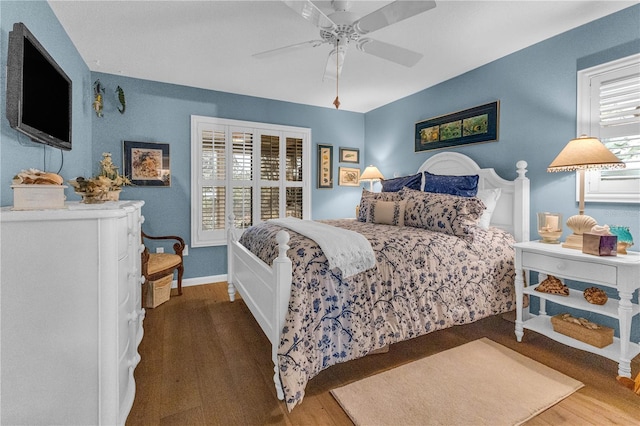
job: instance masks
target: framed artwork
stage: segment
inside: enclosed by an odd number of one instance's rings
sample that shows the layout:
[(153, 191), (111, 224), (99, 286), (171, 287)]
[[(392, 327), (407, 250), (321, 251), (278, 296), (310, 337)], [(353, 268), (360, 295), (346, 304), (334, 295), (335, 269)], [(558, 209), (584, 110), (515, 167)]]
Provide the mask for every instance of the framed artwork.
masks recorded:
[(339, 167), (339, 185), (344, 186), (359, 186), (359, 182), (360, 170), (359, 168), (355, 168)]
[(170, 159), (169, 143), (152, 143), (128, 141), (123, 141), (123, 156), (124, 172), (134, 185), (141, 186), (152, 186), (169, 187), (171, 184)]
[(318, 144), (318, 188), (325, 189), (333, 188), (333, 145)]
[(359, 164), (359, 149), (353, 148), (342, 148), (342, 146), (339, 150), (340, 163), (354, 163)]
[(415, 124), (415, 152), (452, 147), (481, 142), (498, 141), (499, 100), (491, 103), (422, 121)]

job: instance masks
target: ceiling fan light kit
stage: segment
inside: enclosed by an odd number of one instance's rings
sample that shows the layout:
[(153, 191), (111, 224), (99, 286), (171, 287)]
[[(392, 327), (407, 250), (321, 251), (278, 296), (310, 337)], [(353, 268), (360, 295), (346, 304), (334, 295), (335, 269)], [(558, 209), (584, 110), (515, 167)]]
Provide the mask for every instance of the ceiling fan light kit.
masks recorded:
[[(312, 47), (328, 44), (335, 47), (329, 54), (323, 78), (339, 78), (349, 44), (353, 41), (359, 51), (408, 67), (412, 67), (422, 58), (423, 54), (397, 46), (362, 36), (437, 7), (435, 1), (414, 1), (396, 0), (360, 18), (350, 10), (352, 1), (332, 0), (331, 5), (335, 11), (327, 16), (310, 0), (302, 1), (283, 0), (283, 2), (298, 14), (319, 28), (321, 40), (312, 40), (262, 52), (252, 56), (259, 58), (264, 58), (301, 48)], [(340, 103), (337, 95), (334, 104), (337, 109)]]

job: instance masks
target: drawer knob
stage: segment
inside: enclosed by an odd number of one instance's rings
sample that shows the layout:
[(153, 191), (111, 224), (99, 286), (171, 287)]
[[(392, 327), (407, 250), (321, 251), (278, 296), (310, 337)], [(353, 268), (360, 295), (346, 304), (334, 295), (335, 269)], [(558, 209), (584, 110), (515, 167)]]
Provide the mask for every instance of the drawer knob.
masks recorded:
[(559, 263), (558, 265), (557, 263), (556, 269), (561, 271), (565, 269), (566, 269), (566, 267), (565, 263)]

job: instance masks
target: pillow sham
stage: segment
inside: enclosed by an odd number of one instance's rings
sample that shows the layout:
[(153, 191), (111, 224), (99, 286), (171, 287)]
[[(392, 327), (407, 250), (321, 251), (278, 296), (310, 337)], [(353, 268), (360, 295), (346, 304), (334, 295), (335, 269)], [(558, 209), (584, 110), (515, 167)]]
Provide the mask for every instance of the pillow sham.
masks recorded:
[(404, 226), (404, 220), (406, 201), (403, 200), (393, 201), (369, 200), (369, 214), (366, 221), (378, 224), (384, 224), (398, 226)]
[(465, 197), (412, 190), (405, 187), (400, 193), (406, 201), (405, 212), (405, 226), (411, 226), (456, 236), (470, 243), (473, 242), (473, 233), (480, 217), (485, 209), (483, 202), (475, 197)]
[(358, 213), (357, 220), (361, 222), (366, 222), (369, 215), (369, 201), (373, 200), (388, 201), (398, 201), (402, 198), (398, 192), (383, 192), (377, 193), (369, 191), (363, 188)]
[(492, 215), (494, 211), (498, 200), (501, 194), (501, 188), (496, 188), (494, 189), (488, 189), (478, 190), (476, 197), (482, 201), (486, 208), (479, 220), (477, 225), (486, 230), (489, 228), (491, 220)]
[(479, 175), (474, 175), (457, 176), (449, 175), (438, 175), (423, 171), (424, 181), (423, 191), (428, 192), (447, 194), (468, 197), (473, 197), (477, 195)]
[(389, 179), (385, 179), (381, 180), (382, 188), (382, 192), (396, 192), (400, 191), (404, 186), (408, 187), (412, 189), (419, 190), (422, 184), (422, 175), (418, 173), (414, 175)]

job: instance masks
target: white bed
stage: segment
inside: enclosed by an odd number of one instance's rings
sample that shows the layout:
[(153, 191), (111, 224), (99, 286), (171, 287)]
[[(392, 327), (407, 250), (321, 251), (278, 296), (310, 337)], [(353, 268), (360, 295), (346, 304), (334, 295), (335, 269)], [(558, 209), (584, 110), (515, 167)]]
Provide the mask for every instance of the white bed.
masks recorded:
[[(277, 233), (278, 255), (271, 266), (268, 265), (238, 242), (240, 235), (239, 230), (233, 228), (233, 221), (231, 217), (228, 238), (228, 291), (230, 300), (234, 301), (237, 290), (271, 343), (274, 366), (274, 382), (279, 400), (284, 398), (278, 367), (278, 349), (291, 295), (292, 275), (292, 261), (287, 256), (289, 233), (283, 230)], [(511, 182), (498, 176), (492, 168), (481, 169), (472, 159), (459, 153), (443, 152), (432, 156), (420, 166), (419, 170), (442, 175), (479, 175), (478, 190), (500, 188), (501, 194), (491, 219), (491, 225), (511, 233), (517, 241), (527, 241), (529, 234), (529, 179), (525, 176), (527, 163), (519, 160), (516, 165), (517, 178)]]

